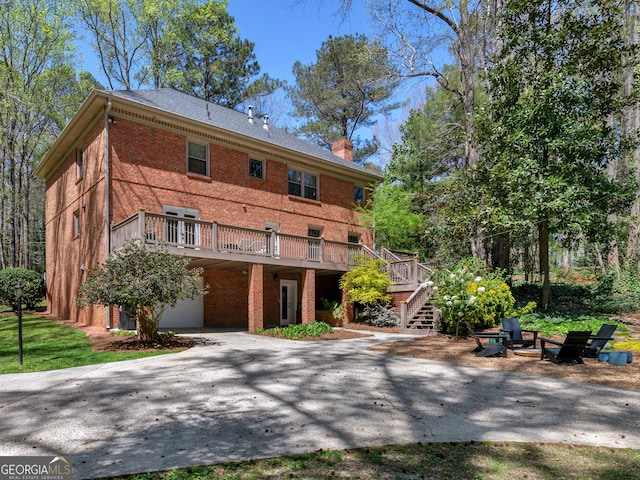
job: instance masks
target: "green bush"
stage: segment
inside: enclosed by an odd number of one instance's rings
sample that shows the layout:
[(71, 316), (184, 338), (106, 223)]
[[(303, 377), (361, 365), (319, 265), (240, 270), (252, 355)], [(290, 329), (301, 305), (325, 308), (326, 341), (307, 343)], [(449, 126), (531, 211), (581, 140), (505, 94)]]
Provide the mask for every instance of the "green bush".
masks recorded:
[(331, 311), (332, 317), (337, 320), (342, 319), (344, 310), (341, 302), (336, 300), (329, 300), (325, 298), (320, 299), (320, 309), (325, 310)]
[(280, 337), (295, 340), (305, 337), (318, 337), (325, 333), (333, 333), (333, 328), (329, 325), (323, 322), (315, 322), (307, 324), (299, 324), (289, 325), (285, 327), (278, 327), (266, 329), (256, 329), (257, 334)]
[(446, 271), (438, 271), (435, 277), (436, 283), (435, 290), (439, 296), (433, 302), (442, 312), (444, 333), (459, 335), (466, 328), (460, 328), (463, 321), (467, 321), (475, 328), (486, 328), (496, 326), (501, 319), (505, 317), (519, 316), (523, 313), (532, 311), (535, 307), (535, 302), (531, 302), (519, 310), (515, 309), (515, 299), (500, 272), (488, 272), (476, 261), (472, 259), (461, 263), (452, 272)]
[[(573, 310), (595, 312), (605, 314), (613, 314), (640, 310), (640, 291), (631, 290), (621, 294), (612, 276), (608, 275), (602, 277), (598, 283), (591, 285), (551, 284), (551, 306), (566, 308)], [(516, 305), (521, 305), (529, 301), (534, 301), (540, 297), (540, 284), (517, 282), (512, 287), (513, 296), (517, 299)]]
[(22, 302), (28, 310), (34, 309), (38, 303), (44, 299), (45, 291), (45, 287), (43, 274), (35, 271), (23, 268), (9, 268), (0, 270), (0, 304), (11, 306), (15, 309), (16, 307), (15, 287), (19, 282), (23, 287), (23, 291)]
[(363, 308), (362, 319), (366, 324), (376, 327), (394, 327), (400, 325), (400, 318), (391, 305), (379, 305), (367, 305)]
[(379, 259), (365, 260), (350, 271), (344, 274), (340, 280), (340, 288), (347, 291), (347, 300), (350, 302), (356, 302), (365, 305), (370, 305), (388, 302), (392, 298), (386, 293), (392, 282), (382, 267), (386, 261)]

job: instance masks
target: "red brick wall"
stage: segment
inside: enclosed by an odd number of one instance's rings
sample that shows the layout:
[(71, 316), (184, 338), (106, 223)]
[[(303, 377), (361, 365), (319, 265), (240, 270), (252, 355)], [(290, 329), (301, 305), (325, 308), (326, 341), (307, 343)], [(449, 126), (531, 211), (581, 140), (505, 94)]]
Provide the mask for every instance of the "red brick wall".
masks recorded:
[[(323, 236), (328, 240), (346, 241), (349, 232), (358, 231), (352, 206), (354, 183), (344, 180), (319, 174), (320, 201), (312, 201), (287, 195), (287, 165), (266, 157), (265, 181), (248, 176), (249, 154), (216, 145), (210, 144), (210, 178), (186, 174), (186, 153), (187, 137), (122, 119), (110, 127), (113, 182), (112, 220), (117, 223), (142, 208), (149, 212), (161, 213), (163, 204), (199, 210), (202, 220), (263, 229), (265, 221), (279, 223), (281, 232), (306, 235), (309, 226), (323, 227)], [(363, 242), (371, 245), (371, 232), (361, 231)]]
[(264, 266), (259, 264), (250, 264), (248, 267), (249, 285), (248, 304), (248, 330), (253, 333), (264, 327), (263, 307), (264, 279)]
[[(104, 149), (102, 124), (99, 120), (76, 145), (83, 148), (84, 174), (82, 179), (78, 179), (76, 165), (76, 149), (72, 150), (58, 169), (46, 182), (46, 208), (45, 212), (46, 232), (46, 270), (48, 311), (55, 317), (74, 320), (87, 324), (105, 325), (105, 307), (89, 307), (79, 308), (74, 301), (78, 287), (86, 278), (87, 270), (104, 262), (105, 256), (104, 213), (104, 186), (103, 155)], [(80, 235), (74, 236), (74, 212), (79, 212), (80, 224)]]
[(395, 311), (399, 313), (400, 311), (400, 307), (401, 303), (406, 301), (411, 295), (414, 291), (408, 291), (406, 292), (395, 292), (391, 294), (392, 298), (391, 303)]
[[(202, 220), (263, 229), (265, 222), (278, 223), (282, 232), (307, 236), (309, 226), (323, 228), (323, 237), (329, 240), (346, 241), (349, 232), (360, 232), (363, 243), (372, 247), (372, 233), (358, 228), (356, 215), (352, 209), (354, 182), (318, 173), (319, 202), (287, 195), (287, 164), (271, 158), (258, 158), (265, 161), (265, 180), (248, 177), (248, 153), (210, 144), (210, 178), (186, 174), (187, 137), (170, 131), (119, 118), (116, 123), (109, 124), (110, 223), (117, 223), (141, 209), (161, 213), (163, 204), (199, 210)], [(90, 324), (105, 325), (105, 308), (78, 308), (74, 301), (78, 287), (84, 280), (89, 269), (103, 263), (105, 259), (104, 176), (103, 164), (105, 133), (101, 115), (78, 144), (84, 147), (84, 178), (78, 182), (76, 175), (76, 153), (73, 149), (46, 184), (47, 286), (47, 299), (51, 315)], [(232, 327), (246, 328), (248, 315), (248, 278), (239, 271), (222, 271), (210, 269), (205, 272), (205, 281), (212, 289), (205, 299), (205, 326)], [(279, 325), (279, 281), (265, 273), (263, 280), (264, 326)], [(75, 239), (73, 233), (73, 214), (80, 211), (81, 234)], [(302, 275), (294, 275), (290, 278), (298, 280), (298, 303), (302, 293)]]
[(204, 300), (204, 326), (209, 327), (227, 327), (248, 328), (248, 275), (239, 270), (228, 270), (206, 269), (203, 274), (205, 285), (209, 285), (209, 291)]
[[(209, 286), (209, 292), (204, 299), (204, 326), (216, 328), (233, 328), (248, 329), (248, 316), (249, 274), (239, 270), (225, 270), (210, 268), (203, 272), (204, 283)], [(263, 328), (280, 326), (280, 307), (279, 298), (280, 280), (296, 280), (298, 284), (296, 304), (301, 303), (302, 287), (302, 275), (296, 275), (288, 274), (279, 276), (265, 272), (262, 279), (263, 289)]]
[(303, 275), (301, 305), (301, 323), (312, 323), (315, 319), (316, 288), (316, 271), (311, 269), (304, 269), (302, 275)]

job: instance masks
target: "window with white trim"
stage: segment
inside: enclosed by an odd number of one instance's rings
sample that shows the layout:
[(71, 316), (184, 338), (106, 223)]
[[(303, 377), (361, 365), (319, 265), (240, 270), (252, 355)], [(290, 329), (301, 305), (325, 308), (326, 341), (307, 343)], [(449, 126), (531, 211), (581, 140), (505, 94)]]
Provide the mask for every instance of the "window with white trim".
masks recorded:
[(208, 145), (202, 144), (192, 141), (187, 141), (187, 172), (204, 176), (209, 176), (209, 160)]
[(264, 179), (265, 177), (264, 161), (256, 159), (250, 158), (249, 161), (249, 176), (255, 178), (260, 179)]
[(322, 228), (318, 227), (308, 227), (308, 236), (311, 237), (316, 238), (320, 238), (322, 235)]
[(80, 210), (77, 210), (73, 212), (73, 233), (74, 237), (78, 237), (79, 236), (81, 231), (80, 216)]
[(79, 180), (83, 178), (84, 174), (83, 155), (83, 151), (81, 147), (76, 148), (76, 167), (77, 179)]
[(365, 199), (365, 195), (364, 188), (359, 186), (355, 186), (354, 189), (354, 203), (360, 205), (364, 204)]
[(360, 234), (356, 233), (349, 232), (347, 242), (350, 243), (355, 244), (359, 244), (360, 242)]
[(288, 169), (288, 194), (314, 200), (318, 200), (318, 184), (317, 175), (316, 175), (301, 171), (292, 169)]

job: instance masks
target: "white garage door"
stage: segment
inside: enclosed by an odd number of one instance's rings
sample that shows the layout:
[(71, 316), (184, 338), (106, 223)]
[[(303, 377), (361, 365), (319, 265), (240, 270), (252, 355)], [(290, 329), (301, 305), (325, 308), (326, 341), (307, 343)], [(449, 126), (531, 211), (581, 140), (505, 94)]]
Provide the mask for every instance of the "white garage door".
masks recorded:
[(193, 299), (188, 299), (180, 301), (174, 308), (167, 309), (160, 320), (160, 328), (164, 329), (179, 328), (199, 328), (204, 326), (204, 299), (202, 295)]

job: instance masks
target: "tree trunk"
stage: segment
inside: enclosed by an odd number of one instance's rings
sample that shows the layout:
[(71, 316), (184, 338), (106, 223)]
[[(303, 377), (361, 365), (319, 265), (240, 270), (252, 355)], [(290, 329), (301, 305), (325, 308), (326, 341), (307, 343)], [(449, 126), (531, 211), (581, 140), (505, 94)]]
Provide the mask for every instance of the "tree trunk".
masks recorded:
[(540, 300), (540, 305), (543, 309), (547, 309), (550, 301), (550, 290), (549, 267), (549, 243), (548, 220), (546, 218), (540, 221), (538, 228), (539, 232), (539, 267), (542, 284)]
[(495, 269), (500, 269), (510, 273), (510, 240), (509, 233), (504, 233), (493, 238), (492, 245), (492, 267)]
[(465, 141), (465, 173), (468, 169), (472, 169), (476, 166), (479, 156), (475, 140), (474, 107), (475, 99), (476, 59), (473, 49), (473, 42), (472, 21), (468, 10), (466, 1), (461, 1), (459, 10), (460, 12), (460, 27), (457, 32), (458, 38), (457, 48), (461, 74), (464, 85), (463, 84), (462, 100), (464, 115)]
[[(628, 269), (635, 271), (640, 276), (640, 193), (638, 190), (631, 207), (630, 216), (631, 220), (629, 226), (625, 261)], [(628, 47), (636, 47), (638, 43), (638, 31), (637, 10), (638, 6), (636, 0), (626, 0), (624, 19)], [(634, 102), (624, 109), (622, 121), (623, 132), (633, 143), (638, 141), (637, 130), (640, 126), (640, 107)], [(635, 91), (635, 62), (629, 62), (625, 69), (623, 86), (625, 96), (632, 96)], [(637, 181), (640, 181), (640, 146), (636, 145), (629, 159), (629, 170)]]
[(597, 244), (594, 244), (594, 248), (596, 253), (596, 260), (599, 268), (602, 274), (606, 274), (606, 267), (601, 250)]
[(487, 260), (487, 254), (482, 236), (483, 230), (479, 227), (477, 231), (478, 237), (470, 239), (470, 244), (472, 255), (475, 258), (482, 261), (486, 266)]
[(571, 250), (567, 248), (562, 251), (561, 267), (564, 274), (568, 274), (571, 273)]

